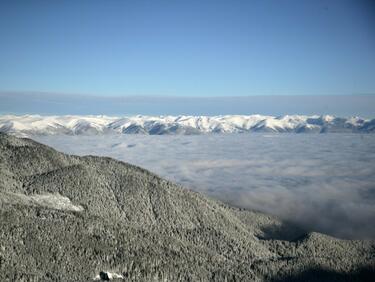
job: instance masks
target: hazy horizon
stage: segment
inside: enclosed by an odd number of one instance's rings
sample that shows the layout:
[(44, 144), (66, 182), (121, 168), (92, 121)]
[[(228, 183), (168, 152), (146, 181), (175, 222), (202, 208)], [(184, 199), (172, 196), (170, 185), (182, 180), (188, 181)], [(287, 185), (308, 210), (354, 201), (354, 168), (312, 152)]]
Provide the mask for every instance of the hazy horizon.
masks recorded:
[(191, 97), (171, 96), (122, 96), (112, 97), (77, 94), (69, 94), (38, 92), (0, 92), (0, 114), (15, 114), (19, 115), (26, 114), (55, 115), (97, 115), (122, 116), (139, 114), (144, 115), (228, 115), (232, 114), (245, 115), (257, 114), (278, 116), (287, 115), (333, 115), (342, 117), (359, 116), (363, 118), (375, 118), (375, 94), (341, 95), (276, 95), (242, 96)]

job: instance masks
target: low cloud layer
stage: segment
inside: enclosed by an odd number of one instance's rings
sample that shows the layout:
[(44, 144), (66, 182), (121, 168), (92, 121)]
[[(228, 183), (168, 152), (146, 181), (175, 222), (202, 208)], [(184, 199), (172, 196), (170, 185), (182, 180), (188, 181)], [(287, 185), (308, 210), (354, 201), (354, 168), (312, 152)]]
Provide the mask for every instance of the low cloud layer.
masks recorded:
[(341, 134), (307, 135), (283, 134), (279, 135), (251, 134), (234, 135), (168, 136), (121, 135), (117, 136), (51, 136), (34, 138), (41, 142), (50, 145), (63, 152), (82, 155), (88, 154), (110, 156), (145, 168), (187, 187), (236, 206), (267, 212), (298, 223), (306, 228), (344, 238), (375, 238), (375, 154), (375, 136), (369, 135)]

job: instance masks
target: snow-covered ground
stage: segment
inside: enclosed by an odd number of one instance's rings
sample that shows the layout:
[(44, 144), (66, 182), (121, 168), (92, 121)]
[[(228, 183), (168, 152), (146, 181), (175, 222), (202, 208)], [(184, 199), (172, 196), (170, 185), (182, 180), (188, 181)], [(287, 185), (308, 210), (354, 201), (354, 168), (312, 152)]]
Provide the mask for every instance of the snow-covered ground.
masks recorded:
[(52, 146), (63, 152), (82, 155), (88, 154), (109, 156), (141, 166), (187, 187), (237, 206), (258, 210), (277, 215), (283, 218), (296, 221), (311, 229), (347, 238), (360, 238), (375, 237), (375, 227), (373, 223), (375, 218), (375, 134), (279, 134), (261, 133), (259, 134), (217, 134), (188, 136), (184, 135), (165, 135), (159, 136), (137, 135), (77, 136), (45, 136), (33, 137), (38, 141)]
[(330, 132), (363, 133), (375, 132), (375, 119), (363, 119), (359, 117), (341, 118), (328, 115), (320, 116), (288, 115), (279, 117), (260, 115), (235, 115), (213, 116), (140, 116), (120, 117), (98, 116), (50, 116), (28, 115), (19, 116), (11, 115), (4, 115), (0, 117), (0, 132), (12, 133), (21, 136), (46, 135), (55, 135), (59, 134), (72, 135), (130, 134), (165, 135), (184, 134), (185, 135), (215, 133), (271, 132), (278, 133), (282, 132), (303, 133), (325, 133)]

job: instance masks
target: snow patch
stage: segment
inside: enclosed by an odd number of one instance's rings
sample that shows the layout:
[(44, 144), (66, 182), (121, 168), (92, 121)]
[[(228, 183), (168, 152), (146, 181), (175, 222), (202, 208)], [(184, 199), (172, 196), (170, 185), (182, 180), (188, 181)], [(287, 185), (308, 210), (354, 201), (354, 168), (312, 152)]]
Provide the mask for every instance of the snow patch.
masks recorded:
[(67, 210), (80, 212), (84, 210), (81, 206), (73, 204), (70, 199), (59, 194), (44, 194), (42, 195), (37, 195), (29, 196), (30, 200), (32, 201), (38, 205), (47, 207), (59, 210)]
[(26, 195), (19, 193), (9, 193), (5, 192), (0, 194), (0, 204), (20, 204), (34, 206), (40, 206), (53, 209), (59, 210), (63, 210), (80, 212), (84, 210), (80, 205), (74, 205), (69, 198), (61, 195), (57, 193), (53, 194), (48, 193), (46, 194)]
[(101, 271), (98, 275), (94, 277), (94, 280), (101, 280), (106, 281), (116, 279), (124, 279), (124, 277), (120, 274), (113, 272), (114, 273)]

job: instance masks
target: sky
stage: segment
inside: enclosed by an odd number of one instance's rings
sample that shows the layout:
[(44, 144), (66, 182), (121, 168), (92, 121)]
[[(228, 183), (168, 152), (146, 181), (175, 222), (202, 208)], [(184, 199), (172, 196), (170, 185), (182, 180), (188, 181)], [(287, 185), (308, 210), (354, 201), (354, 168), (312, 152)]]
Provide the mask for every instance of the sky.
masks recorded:
[(200, 0), (178, 1), (92, 1), (2, 0), (0, 6), (0, 91), (27, 91), (55, 93), (74, 93), (104, 96), (171, 96), (196, 97), (266, 95), (340, 95), (375, 94), (375, 2), (370, 0), (302, 0), (204, 1)]

